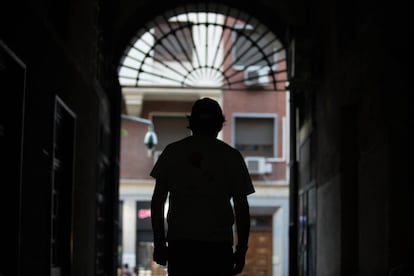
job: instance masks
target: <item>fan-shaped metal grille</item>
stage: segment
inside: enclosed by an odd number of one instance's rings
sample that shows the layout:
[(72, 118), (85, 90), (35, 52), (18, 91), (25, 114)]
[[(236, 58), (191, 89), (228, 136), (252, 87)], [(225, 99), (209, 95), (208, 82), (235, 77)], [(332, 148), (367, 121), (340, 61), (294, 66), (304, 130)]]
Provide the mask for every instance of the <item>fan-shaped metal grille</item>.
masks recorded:
[(125, 52), (119, 68), (119, 78), (121, 85), (136, 87), (161, 86), (189, 88), (194, 87), (200, 87), (241, 90), (246, 89), (257, 89), (277, 91), (286, 91), (285, 85), (287, 81), (285, 51), (281, 42), (270, 30), (254, 18), (234, 9), (219, 5), (205, 4), (206, 5), (185, 6), (166, 13), (159, 16), (138, 32)]

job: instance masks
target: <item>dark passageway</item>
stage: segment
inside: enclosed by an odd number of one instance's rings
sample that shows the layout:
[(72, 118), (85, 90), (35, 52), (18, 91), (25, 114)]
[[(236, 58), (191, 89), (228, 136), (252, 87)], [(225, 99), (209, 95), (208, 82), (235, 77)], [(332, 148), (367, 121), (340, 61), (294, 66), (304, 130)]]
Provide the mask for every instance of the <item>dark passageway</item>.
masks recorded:
[[(286, 51), (286, 59), (290, 109), (289, 192), (288, 275), (403, 275), (399, 271), (412, 269), (414, 241), (413, 189), (411, 173), (412, 156), (409, 135), (413, 126), (410, 92), (411, 17), (406, 6), (365, 1), (257, 1), (248, 3), (231, 0), (224, 0), (219, 3), (255, 17), (280, 39)], [(0, 208), (2, 223), (0, 239), (0, 275), (73, 275), (78, 276), (115, 275), (120, 263), (118, 250), (120, 221), (119, 206), (121, 115), (127, 109), (119, 78), (118, 65), (138, 30), (145, 30), (146, 24), (165, 12), (190, 4), (197, 10), (205, 10), (207, 3), (200, 1), (95, 0), (67, 1), (3, 1), (0, 5)]]

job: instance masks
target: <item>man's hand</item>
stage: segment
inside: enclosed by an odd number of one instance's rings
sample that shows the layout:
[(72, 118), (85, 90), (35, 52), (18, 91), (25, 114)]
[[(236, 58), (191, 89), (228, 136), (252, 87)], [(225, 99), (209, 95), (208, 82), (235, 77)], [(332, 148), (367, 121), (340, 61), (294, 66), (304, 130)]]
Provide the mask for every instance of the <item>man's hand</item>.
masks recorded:
[(168, 258), (168, 249), (165, 243), (160, 243), (162, 244), (154, 244), (153, 260), (158, 264), (164, 266), (166, 266)]
[(242, 272), (243, 269), (245, 265), (245, 260), (247, 249), (247, 247), (242, 247), (244, 248), (238, 247), (236, 247), (236, 251), (234, 253), (234, 263), (233, 274), (236, 275)]
[(236, 249), (234, 253), (234, 275), (238, 274), (243, 270), (245, 263), (245, 258), (247, 250), (248, 240), (249, 235), (250, 231), (250, 220), (249, 205), (246, 196), (234, 196), (233, 198), (235, 215), (236, 221), (235, 219), (237, 230), (237, 244)]

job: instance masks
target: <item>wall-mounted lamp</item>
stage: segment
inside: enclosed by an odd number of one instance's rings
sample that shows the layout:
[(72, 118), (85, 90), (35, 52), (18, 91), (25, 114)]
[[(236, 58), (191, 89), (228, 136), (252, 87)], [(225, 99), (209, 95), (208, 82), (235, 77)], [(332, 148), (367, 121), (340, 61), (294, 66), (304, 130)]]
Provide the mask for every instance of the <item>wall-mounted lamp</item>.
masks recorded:
[(142, 123), (148, 125), (148, 130), (144, 138), (144, 143), (147, 147), (149, 150), (153, 150), (153, 148), (157, 145), (158, 141), (157, 135), (154, 131), (154, 127), (152, 121), (142, 118), (123, 114), (122, 113), (121, 118), (132, 121)]

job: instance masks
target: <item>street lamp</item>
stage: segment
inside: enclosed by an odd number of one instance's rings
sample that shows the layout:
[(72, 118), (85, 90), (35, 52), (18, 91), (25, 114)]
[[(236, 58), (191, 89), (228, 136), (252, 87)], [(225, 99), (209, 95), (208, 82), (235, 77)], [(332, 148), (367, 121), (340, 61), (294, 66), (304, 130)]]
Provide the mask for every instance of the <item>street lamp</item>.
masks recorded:
[(152, 121), (147, 119), (142, 118), (124, 114), (121, 114), (121, 118), (132, 121), (142, 123), (148, 125), (148, 130), (144, 138), (144, 144), (147, 146), (148, 150), (152, 151), (155, 146), (158, 142), (158, 139), (156, 134), (154, 131), (154, 127)]

